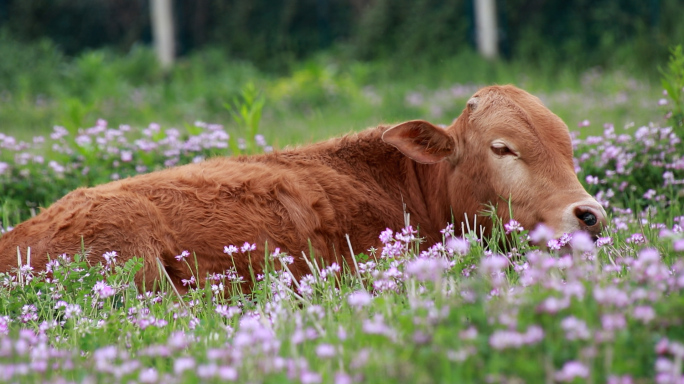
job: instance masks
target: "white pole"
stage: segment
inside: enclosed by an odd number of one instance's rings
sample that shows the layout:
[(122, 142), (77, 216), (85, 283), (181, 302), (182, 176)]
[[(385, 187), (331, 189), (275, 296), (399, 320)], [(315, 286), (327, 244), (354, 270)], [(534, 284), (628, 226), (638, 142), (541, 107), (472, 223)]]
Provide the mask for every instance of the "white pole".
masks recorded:
[(495, 59), (498, 55), (497, 23), (496, 16), (496, 0), (474, 0), (475, 4), (475, 16), (477, 43), (479, 53), (489, 59)]
[(151, 15), (153, 38), (154, 44), (158, 59), (163, 68), (167, 69), (173, 64), (175, 53), (175, 45), (173, 19), (172, 7), (171, 0), (151, 0)]

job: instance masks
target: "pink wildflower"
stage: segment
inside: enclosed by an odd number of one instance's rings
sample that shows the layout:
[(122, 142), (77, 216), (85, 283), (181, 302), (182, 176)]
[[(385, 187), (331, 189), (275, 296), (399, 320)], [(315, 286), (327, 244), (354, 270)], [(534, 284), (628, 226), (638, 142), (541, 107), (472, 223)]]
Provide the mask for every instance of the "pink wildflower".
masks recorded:
[(228, 245), (230, 246), (224, 246), (224, 250), (223, 252), (231, 256), (235, 253), (238, 252), (238, 248), (237, 247), (233, 245)]
[(504, 227), (506, 234), (510, 234), (512, 232), (520, 232), (524, 230), (524, 229), (518, 221), (511, 219), (508, 223), (504, 225)]
[(118, 255), (116, 251), (108, 251), (110, 252), (106, 252), (102, 255), (105, 260), (107, 264), (108, 265), (117, 263), (116, 262), (116, 260)]
[(354, 307), (356, 309), (360, 309), (368, 305), (372, 300), (372, 296), (365, 291), (357, 291), (352, 293), (348, 296), (347, 300), (350, 306)]
[(113, 296), (115, 294), (115, 290), (110, 286), (105, 283), (104, 281), (98, 281), (94, 286), (93, 288), (93, 292), (98, 296), (101, 298), (105, 298)]
[(570, 243), (571, 247), (576, 250), (582, 252), (589, 252), (594, 250), (594, 243), (590, 236), (586, 232), (582, 231), (577, 232), (573, 233)]
[(185, 286), (193, 285), (196, 283), (196, 279), (195, 279), (194, 275), (189, 279), (181, 279), (181, 281), (184, 287)]
[(192, 369), (195, 367), (195, 360), (191, 357), (178, 357), (174, 362), (174, 372), (177, 376), (178, 375), (182, 374), (184, 371)]
[(608, 245), (612, 245), (613, 243), (613, 239), (610, 237), (599, 237), (596, 242), (596, 246), (600, 248), (601, 247)]
[(461, 256), (465, 255), (469, 252), (470, 244), (467, 240), (460, 237), (449, 237), (446, 241), (446, 248)]
[(240, 249), (241, 252), (243, 253), (252, 251), (256, 250), (256, 244), (250, 244), (249, 242), (245, 242), (241, 248)]
[(656, 316), (654, 309), (650, 306), (636, 306), (633, 311), (633, 318), (640, 320), (644, 323), (648, 323), (653, 320)]
[(555, 376), (558, 381), (565, 382), (571, 382), (577, 378), (586, 379), (589, 375), (589, 369), (585, 365), (580, 362), (576, 361), (570, 361), (565, 363), (561, 371), (557, 372)]
[(333, 345), (324, 343), (323, 344), (319, 344), (316, 348), (316, 355), (320, 358), (331, 358), (335, 356), (335, 348)]
[(443, 272), (449, 267), (449, 263), (445, 260), (441, 258), (426, 259), (424, 258), (418, 258), (410, 261), (406, 266), (405, 270), (407, 275), (412, 276), (417, 280), (422, 282), (429, 281), (435, 281), (441, 278)]
[(677, 239), (679, 240), (675, 240), (673, 244), (673, 249), (678, 252), (680, 252), (684, 251), (684, 239)]
[(177, 261), (181, 261), (188, 257), (190, 254), (187, 250), (183, 250), (180, 255), (175, 256), (175, 258)]
[(393, 231), (390, 229), (388, 228), (382, 232), (381, 233), (379, 237), (379, 238), (383, 244), (388, 244), (393, 238)]
[(545, 243), (554, 238), (554, 233), (553, 229), (542, 223), (539, 223), (535, 229), (530, 232), (530, 240), (535, 243)]

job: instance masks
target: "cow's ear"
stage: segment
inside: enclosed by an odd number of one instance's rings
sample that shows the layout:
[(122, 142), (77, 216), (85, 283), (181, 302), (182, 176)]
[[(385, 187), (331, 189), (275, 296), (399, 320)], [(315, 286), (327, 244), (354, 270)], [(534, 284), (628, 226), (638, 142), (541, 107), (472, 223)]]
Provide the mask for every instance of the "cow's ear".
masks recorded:
[(402, 123), (392, 127), (385, 131), (382, 137), (383, 141), (394, 146), (407, 156), (420, 163), (435, 163), (443, 160), (454, 152), (455, 144), (454, 139), (447, 134), (445, 130), (434, 125), (426, 121), (417, 120)]

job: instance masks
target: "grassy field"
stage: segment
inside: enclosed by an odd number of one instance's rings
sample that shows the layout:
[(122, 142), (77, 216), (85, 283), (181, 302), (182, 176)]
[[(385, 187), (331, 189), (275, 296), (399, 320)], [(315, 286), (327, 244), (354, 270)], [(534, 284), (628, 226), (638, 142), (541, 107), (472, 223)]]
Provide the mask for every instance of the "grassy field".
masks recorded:
[[(0, 103), (0, 180), (2, 187), (2, 232), (75, 187), (89, 185), (217, 155), (271, 151), (272, 147), (311, 141), (382, 122), (419, 118), (446, 124), (458, 115), (468, 97), (482, 84), (513, 82), (535, 93), (574, 130), (578, 177), (610, 213), (610, 224), (596, 243), (580, 232), (552, 240), (543, 228), (514, 229), (514, 223), (498, 223), (491, 239), (479, 239), (471, 233), (459, 238), (448, 225), (442, 242), (423, 252), (416, 251), (420, 236), (412, 227), (377, 234), (386, 245), (384, 253), (355, 249), (358, 273), (348, 273), (346, 265), (311, 265), (311, 275), (295, 282), (285, 268), (263, 274), (251, 295), (239, 291), (240, 277), (231, 271), (213, 276), (204, 288), (187, 281), (191, 292), (180, 298), (166, 285), (158, 292), (139, 293), (131, 281), (140, 261), (118, 263), (112, 253), (108, 265), (90, 266), (77, 255), (55, 258), (51, 275), (32, 270), (24, 253), (18, 274), (0, 276), (0, 382), (74, 382), (179, 383), (183, 382), (404, 383), (466, 382), (471, 383), (674, 383), (683, 381), (682, 362), (684, 358), (684, 261), (683, 211), (681, 189), (684, 177), (680, 132), (661, 118), (667, 110), (660, 87), (618, 71), (531, 73), (515, 63), (487, 64), (468, 54), (417, 71), (399, 71), (393, 63), (347, 63), (320, 56), (283, 75), (264, 74), (245, 63), (227, 63), (214, 51), (189, 58), (167, 75), (148, 67), (149, 52), (140, 50), (123, 59), (94, 51), (61, 68), (71, 81), (44, 87), (41, 99), (28, 79)], [(262, 254), (268, 266), (287, 265), (292, 255)], [(234, 245), (240, 254), (249, 252), (244, 244), (216, 244), (221, 247)], [(179, 255), (179, 263), (193, 264), (193, 258)], [(560, 251), (568, 243), (574, 251)]]
[[(0, 66), (0, 82), (6, 89), (0, 96), (0, 126), (3, 132), (27, 140), (36, 135), (50, 131), (55, 124), (75, 129), (94, 125), (97, 119), (106, 119), (112, 127), (127, 123), (137, 128), (155, 121), (165, 127), (181, 128), (198, 120), (225, 125), (230, 132), (236, 129), (226, 105), (230, 105), (246, 84), (253, 83), (267, 100), (260, 131), (278, 146), (313, 141), (378, 124), (421, 118), (443, 124), (450, 123), (461, 111), (466, 100), (481, 85), (513, 83), (537, 95), (573, 129), (585, 118), (595, 123), (594, 133), (599, 133), (603, 123), (610, 122), (618, 126), (637, 121), (660, 121), (662, 113), (655, 106), (662, 90), (652, 74), (634, 75), (618, 70), (529, 67), (519, 62), (488, 62), (471, 52), (436, 62), (350, 61), (326, 53), (298, 64), (285, 73), (265, 73), (248, 63), (232, 60), (220, 51), (206, 50), (183, 59), (167, 74), (156, 65), (152, 52), (145, 48), (136, 48), (124, 57), (107, 51), (87, 52), (75, 58), (63, 58), (47, 43), (46, 46), (5, 48), (7, 56), (15, 59)], [(584, 128), (583, 135), (592, 130)]]

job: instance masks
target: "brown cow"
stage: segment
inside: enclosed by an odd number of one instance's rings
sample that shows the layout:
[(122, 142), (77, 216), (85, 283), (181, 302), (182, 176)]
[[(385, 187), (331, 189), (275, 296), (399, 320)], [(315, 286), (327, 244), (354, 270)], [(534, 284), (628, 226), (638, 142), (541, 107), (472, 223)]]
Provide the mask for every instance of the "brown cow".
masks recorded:
[[(124, 260), (135, 255), (144, 258), (145, 268), (135, 279), (138, 284), (158, 278), (158, 257), (176, 286), (182, 290), (181, 279), (191, 278), (187, 266), (174, 258), (185, 250), (195, 253), (200, 276), (236, 267), (238, 273), (248, 278), (250, 261), (246, 254), (226, 255), (224, 245), (254, 243), (258, 246), (251, 254), (257, 273), (267, 244), (272, 251), (276, 246), (296, 257), (291, 272), (300, 276), (309, 270), (301, 256), (312, 248), (327, 264), (349, 255), (347, 234), (356, 253), (380, 246), (378, 234), (386, 228), (399, 229), (404, 225), (404, 203), (413, 224), (430, 245), (442, 238), (439, 230), (454, 218), (459, 222), (466, 214), (471, 220), (489, 204), (498, 205), (498, 215), (506, 222), (509, 218), (509, 200), (516, 219), (529, 230), (542, 221), (560, 234), (584, 229), (597, 236), (606, 219), (602, 207), (583, 189), (574, 171), (571, 141), (566, 125), (534, 96), (512, 86), (491, 86), (478, 91), (468, 102), (460, 117), (444, 130), (425, 121), (410, 121), (394, 126), (383, 126), (299, 148), (264, 155), (229, 158), (222, 157), (74, 191), (0, 238), (0, 272), (17, 266), (17, 246), (24, 253), (31, 246), (33, 268), (44, 268), (48, 257), (80, 252), (82, 239), (90, 262), (102, 261), (104, 252), (117, 251)], [(491, 221), (479, 219), (479, 223), (491, 228)]]

